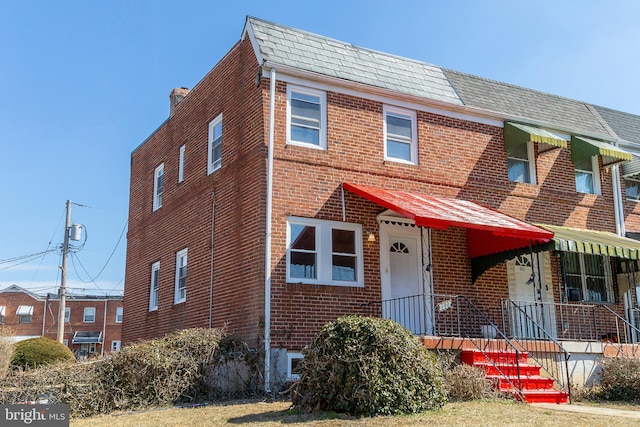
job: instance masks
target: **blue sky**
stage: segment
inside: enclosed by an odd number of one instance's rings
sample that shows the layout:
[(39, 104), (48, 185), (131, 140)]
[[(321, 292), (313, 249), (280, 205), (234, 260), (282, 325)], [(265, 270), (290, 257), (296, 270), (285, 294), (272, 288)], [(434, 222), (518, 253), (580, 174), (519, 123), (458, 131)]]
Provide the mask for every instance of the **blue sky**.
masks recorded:
[[(63, 240), (64, 211), (67, 198), (80, 205), (72, 205), (72, 221), (85, 225), (87, 241), (69, 260), (67, 287), (74, 293), (118, 293), (124, 285), (130, 154), (168, 115), (168, 95), (173, 87), (193, 87), (240, 38), (247, 14), (370, 48), (489, 78), (640, 115), (640, 97), (637, 80), (640, 75), (640, 2), (629, 0), (590, 1), (566, 0), (515, 1), (511, 0), (336, 1), (328, 0), (319, 3), (296, 1), (171, 1), (153, 0), (69, 1), (0, 0), (0, 248), (0, 289), (15, 283), (38, 293), (55, 292), (60, 283), (60, 253), (55, 250)], [(28, 259), (22, 256), (54, 250)]]

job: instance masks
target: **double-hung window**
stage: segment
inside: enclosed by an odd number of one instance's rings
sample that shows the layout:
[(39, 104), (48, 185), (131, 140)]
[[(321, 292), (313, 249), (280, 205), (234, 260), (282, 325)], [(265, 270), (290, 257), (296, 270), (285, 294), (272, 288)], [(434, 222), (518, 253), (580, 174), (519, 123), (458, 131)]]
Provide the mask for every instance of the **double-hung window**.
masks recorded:
[(576, 191), (581, 193), (594, 194), (600, 194), (600, 181), (598, 165), (598, 156), (592, 156), (590, 157), (584, 157), (574, 158), (573, 160), (575, 171)]
[(86, 323), (95, 323), (96, 309), (95, 307), (85, 307), (84, 309), (83, 318), (83, 322)]
[(384, 125), (385, 147), (384, 145), (385, 160), (389, 160), (412, 164), (417, 164), (417, 136), (416, 115), (415, 111), (406, 110), (389, 106), (383, 106), (384, 121)]
[(209, 123), (208, 138), (208, 174), (210, 174), (221, 167), (222, 155), (222, 137), (223, 133), (222, 120), (222, 113)]
[(154, 177), (153, 204), (153, 211), (157, 210), (162, 206), (163, 186), (164, 162), (155, 168)]
[(562, 252), (564, 263), (566, 281), (567, 299), (571, 301), (604, 302), (613, 302), (611, 273), (611, 269), (608, 257), (600, 255), (595, 255), (572, 252)]
[(322, 149), (326, 149), (326, 96), (325, 92), (308, 88), (288, 85), (287, 90), (287, 144), (302, 145)]
[(348, 286), (363, 286), (362, 230), (360, 225), (356, 224), (294, 217), (290, 217), (288, 221), (287, 234), (288, 243), (287, 258), (287, 281), (291, 283), (322, 284)]
[(178, 183), (180, 183), (184, 181), (184, 166), (185, 154), (186, 146), (182, 145), (179, 150), (179, 155), (178, 176)]
[(186, 248), (176, 253), (176, 269), (175, 288), (174, 303), (177, 304), (186, 301), (186, 288), (187, 266), (187, 248)]
[(65, 307), (64, 321), (65, 323), (69, 323), (70, 321), (70, 311), (71, 311), (70, 307)]
[(123, 307), (116, 307), (116, 310), (115, 323), (122, 323), (123, 319)]
[(149, 305), (149, 311), (154, 311), (158, 309), (159, 293), (159, 283), (160, 265), (160, 261), (152, 263), (151, 270), (150, 292)]
[(533, 143), (529, 141), (524, 143), (506, 145), (507, 156), (508, 176), (509, 181), (535, 184), (535, 167)]
[(640, 174), (631, 176), (625, 178), (626, 200), (633, 201), (640, 201)]

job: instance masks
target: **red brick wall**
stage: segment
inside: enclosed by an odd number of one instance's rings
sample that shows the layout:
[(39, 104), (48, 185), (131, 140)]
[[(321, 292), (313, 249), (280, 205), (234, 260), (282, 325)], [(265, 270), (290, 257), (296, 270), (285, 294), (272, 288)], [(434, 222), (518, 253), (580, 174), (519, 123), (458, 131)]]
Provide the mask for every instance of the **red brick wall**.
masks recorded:
[[(0, 295), (0, 306), (5, 306), (5, 315), (2, 327), (9, 331), (10, 335), (15, 336), (41, 336), (43, 327), (44, 307), (45, 305), (44, 300), (39, 300), (24, 292), (2, 292)], [(32, 319), (30, 323), (19, 323), (19, 317), (16, 313), (17, 309), (21, 305), (34, 307)]]
[[(265, 211), (266, 153), (264, 112), (268, 110), (268, 80), (255, 85), (258, 66), (248, 39), (235, 46), (198, 84), (177, 107), (175, 113), (143, 144), (132, 154), (130, 202), (125, 299), (126, 319), (122, 337), (125, 343), (145, 338), (160, 337), (174, 330), (192, 327), (205, 327), (209, 325), (212, 254), (214, 258), (212, 326), (217, 327), (227, 326), (229, 331), (255, 341), (262, 333), (259, 328), (264, 311), (263, 287)], [(208, 123), (223, 113), (222, 168), (207, 176)], [(186, 303), (174, 304), (174, 295), (176, 252), (188, 247)], [(148, 312), (151, 264), (160, 260), (160, 277), (159, 306), (157, 311)], [(164, 161), (163, 207), (152, 213), (153, 170)], [(177, 183), (179, 147), (186, 144), (183, 183)], [(211, 246), (213, 199), (215, 191), (215, 239)]]
[[(264, 229), (266, 181), (266, 143), (269, 105), (268, 78), (255, 87), (257, 64), (247, 40), (236, 45), (181, 103), (173, 116), (132, 155), (130, 208), (125, 299), (126, 319), (122, 336), (125, 341), (161, 336), (174, 329), (208, 325), (211, 254), (211, 191), (216, 193), (212, 325), (229, 324), (229, 329), (253, 342), (262, 336), (264, 297)], [(272, 240), (272, 346), (296, 349), (305, 346), (322, 325), (340, 315), (358, 312), (361, 303), (380, 300), (379, 243), (364, 242), (365, 288), (285, 284), (286, 220), (288, 215), (342, 221), (341, 182), (350, 182), (426, 192), (478, 202), (523, 220), (599, 230), (615, 231), (611, 174), (602, 170), (602, 196), (578, 194), (575, 190), (574, 171), (568, 148), (537, 155), (537, 185), (508, 182), (502, 128), (418, 111), (418, 165), (407, 165), (383, 160), (383, 103), (329, 91), (327, 95), (327, 151), (286, 144), (286, 84), (278, 81), (276, 104)], [(508, 296), (505, 266), (490, 269), (472, 286), (470, 262), (466, 257), (466, 233), (461, 229), (433, 231), (433, 275), (435, 292), (466, 294), (490, 309)], [(207, 124), (220, 113), (224, 113), (222, 168), (208, 177), (206, 172)], [(349, 192), (345, 194), (346, 220), (377, 232), (376, 215), (383, 209)], [(188, 246), (187, 303), (173, 305), (175, 252)], [(160, 162), (165, 162), (165, 183), (162, 209), (152, 213), (153, 170)], [(159, 310), (148, 313), (148, 304), (151, 263), (161, 260)], [(178, 149), (186, 143), (185, 182), (177, 184)]]

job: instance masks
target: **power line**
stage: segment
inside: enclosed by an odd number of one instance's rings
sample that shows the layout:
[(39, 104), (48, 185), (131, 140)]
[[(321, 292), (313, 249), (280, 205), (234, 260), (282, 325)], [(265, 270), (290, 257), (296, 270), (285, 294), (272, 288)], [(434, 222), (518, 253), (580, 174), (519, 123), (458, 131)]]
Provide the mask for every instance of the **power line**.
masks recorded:
[[(125, 233), (128, 223), (128, 221), (125, 221), (125, 223), (121, 233), (116, 244), (108, 258), (103, 266), (97, 274), (96, 276), (90, 279), (90, 283), (91, 282), (95, 283), (95, 281), (104, 271), (115, 253)], [(87, 275), (92, 276), (85, 270), (83, 265), (83, 267), (82, 267), (87, 273)], [(79, 259), (78, 260), (80, 263)], [(87, 283), (89, 282), (84, 282)]]
[[(0, 268), (0, 271), (5, 270), (16, 267), (23, 264), (36, 260), (39, 256), (47, 253), (54, 252), (54, 249), (48, 251), (17, 257), (11, 259), (5, 260), (0, 260), (0, 264), (6, 264), (12, 262), (16, 263), (14, 264)], [(21, 260), (23, 262), (16, 262)]]

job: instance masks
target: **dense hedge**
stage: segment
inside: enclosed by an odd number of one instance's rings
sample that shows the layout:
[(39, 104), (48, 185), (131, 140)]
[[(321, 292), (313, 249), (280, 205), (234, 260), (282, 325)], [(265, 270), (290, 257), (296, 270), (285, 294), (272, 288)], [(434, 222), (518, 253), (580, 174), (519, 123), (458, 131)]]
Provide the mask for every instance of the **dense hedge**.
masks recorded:
[(12, 366), (23, 368), (33, 368), (40, 366), (63, 362), (75, 362), (75, 357), (69, 348), (60, 342), (44, 337), (29, 339), (16, 343), (14, 355), (12, 361)]
[(413, 413), (442, 407), (447, 400), (442, 371), (434, 354), (425, 349), (419, 340), (402, 326), (390, 320), (355, 316), (346, 316), (326, 325), (307, 349), (303, 350), (304, 358), (299, 364), (300, 379), (289, 388), (294, 406), (306, 411), (324, 410), (371, 416), (381, 414)]
[(600, 397), (608, 400), (627, 401), (640, 401), (640, 360), (635, 359), (615, 358), (605, 358), (601, 363), (600, 383), (599, 392)]

